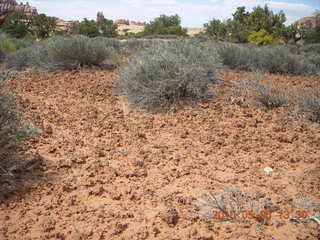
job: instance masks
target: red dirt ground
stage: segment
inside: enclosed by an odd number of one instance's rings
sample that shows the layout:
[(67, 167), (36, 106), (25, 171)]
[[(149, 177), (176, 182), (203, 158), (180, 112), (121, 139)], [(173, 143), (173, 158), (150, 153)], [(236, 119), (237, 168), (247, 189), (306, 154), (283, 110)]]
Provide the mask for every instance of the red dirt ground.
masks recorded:
[[(38, 152), (44, 159), (42, 168), (44, 177), (24, 192), (15, 194), (0, 202), (0, 239), (16, 240), (64, 239), (68, 240), (129, 239), (197, 239), (201, 240), (222, 239), (286, 239), (319, 239), (320, 233), (319, 226), (313, 221), (306, 223), (288, 221), (285, 211), (292, 217), (303, 211), (310, 216), (320, 211), (320, 125), (307, 120), (300, 119), (292, 106), (286, 106), (273, 110), (266, 110), (253, 104), (250, 99), (242, 105), (226, 100), (235, 93), (234, 85), (249, 78), (247, 73), (231, 71), (221, 72), (221, 78), (225, 82), (219, 87), (220, 93), (218, 98), (172, 113), (150, 114), (130, 109), (115, 92), (116, 73), (111, 71), (83, 70), (79, 72), (67, 72), (45, 75), (34, 73), (21, 74), (7, 81), (7, 88), (16, 92), (28, 116), (43, 130), (44, 134), (28, 143), (32, 152)], [(191, 210), (191, 205), (197, 202), (203, 193), (217, 194), (225, 185), (232, 185), (239, 190), (261, 200), (271, 200), (273, 212), (270, 219), (261, 221), (257, 218), (244, 217), (241, 221), (222, 221), (218, 219), (203, 219), (202, 215)], [(265, 80), (291, 92), (293, 96), (320, 85), (320, 77), (283, 76), (269, 75)], [(316, 203), (312, 208), (297, 207), (296, 201), (310, 200)], [(274, 171), (268, 174), (264, 171), (264, 167), (271, 167)]]

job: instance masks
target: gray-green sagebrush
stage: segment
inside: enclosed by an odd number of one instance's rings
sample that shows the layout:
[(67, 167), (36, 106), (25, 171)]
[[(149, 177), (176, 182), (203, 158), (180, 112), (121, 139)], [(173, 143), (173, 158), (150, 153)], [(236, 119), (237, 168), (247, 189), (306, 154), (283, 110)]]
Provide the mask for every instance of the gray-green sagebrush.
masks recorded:
[(155, 42), (143, 51), (132, 57), (128, 64), (123, 66), (119, 71), (119, 85), (120, 93), (125, 96), (131, 105), (143, 108), (149, 111), (167, 110), (173, 105), (178, 105), (187, 102), (194, 102), (200, 99), (207, 98), (215, 94), (209, 91), (209, 84), (214, 82), (218, 79), (217, 70), (221, 65), (219, 57), (212, 48), (210, 51), (202, 46), (198, 46), (186, 40), (178, 40), (170, 42)]
[(21, 70), (27, 68), (36, 68), (50, 71), (61, 70), (67, 70), (78, 69), (85, 66), (99, 66), (106, 60), (112, 59), (116, 54), (113, 41), (103, 41), (100, 39), (90, 38), (83, 36), (74, 36), (70, 37), (62, 37), (54, 38), (41, 42), (38, 44), (14, 52), (5, 58), (5, 66), (9, 69)]

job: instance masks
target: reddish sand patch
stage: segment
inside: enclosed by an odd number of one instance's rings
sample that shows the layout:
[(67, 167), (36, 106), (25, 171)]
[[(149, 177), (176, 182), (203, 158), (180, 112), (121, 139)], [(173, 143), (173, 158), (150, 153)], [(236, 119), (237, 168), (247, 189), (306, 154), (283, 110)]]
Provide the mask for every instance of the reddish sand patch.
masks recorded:
[[(69, 240), (84, 239), (224, 239), (319, 239), (319, 226), (312, 221), (307, 224), (291, 222), (282, 213), (286, 210), (292, 218), (299, 211), (304, 211), (311, 215), (320, 212), (320, 125), (304, 120), (297, 119), (293, 107), (287, 106), (269, 111), (257, 106), (227, 101), (228, 97), (234, 93), (234, 84), (248, 78), (246, 73), (230, 71), (223, 72), (220, 77), (225, 81), (220, 87), (220, 96), (216, 99), (174, 113), (164, 114), (148, 114), (127, 108), (115, 91), (116, 72), (84, 70), (80, 72), (65, 72), (46, 76), (35, 73), (23, 75), (8, 80), (7, 87), (21, 97), (21, 103), (27, 113), (44, 131), (43, 135), (30, 142), (30, 150), (44, 157), (44, 179), (25, 193), (12, 196), (0, 203), (0, 239), (20, 240), (65, 239)], [(205, 192), (217, 193), (228, 184), (245, 193), (258, 196), (259, 200), (271, 200), (274, 206), (272, 217), (264, 223), (255, 218), (233, 221), (205, 220), (190, 207)], [(266, 80), (286, 89), (290, 89), (294, 95), (309, 87), (320, 86), (320, 77), (296, 77), (269, 75)], [(297, 207), (296, 201), (311, 200), (318, 205), (310, 208)], [(268, 174), (264, 172), (264, 167), (271, 167), (274, 171)]]

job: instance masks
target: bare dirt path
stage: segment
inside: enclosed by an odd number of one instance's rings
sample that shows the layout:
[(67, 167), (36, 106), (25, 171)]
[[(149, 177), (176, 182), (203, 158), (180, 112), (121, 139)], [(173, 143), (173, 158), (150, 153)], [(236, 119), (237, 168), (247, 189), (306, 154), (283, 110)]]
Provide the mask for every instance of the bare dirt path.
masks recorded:
[[(313, 221), (307, 224), (290, 222), (283, 213), (287, 212), (291, 217), (302, 211), (312, 214), (320, 210), (320, 125), (306, 121), (294, 121), (292, 107), (266, 111), (258, 107), (241, 106), (226, 100), (231, 91), (231, 84), (245, 77), (245, 73), (225, 72), (220, 76), (225, 81), (218, 99), (174, 113), (153, 115), (129, 110), (115, 92), (116, 72), (84, 70), (80, 72), (59, 73), (46, 76), (35, 73), (28, 74), (10, 79), (7, 84), (10, 89), (16, 91), (27, 113), (43, 130), (45, 134), (30, 142), (31, 151), (39, 153), (44, 159), (44, 179), (25, 193), (13, 195), (0, 203), (0, 239), (14, 240), (61, 239), (202, 239), (319, 239), (319, 227)], [(255, 200), (271, 202), (273, 214), (267, 221), (246, 217), (240, 221), (204, 220), (202, 215), (192, 210), (190, 206), (204, 193), (217, 193), (227, 185), (231, 185), (242, 192), (257, 196)], [(270, 76), (267, 80), (275, 82), (284, 88), (289, 86), (293, 91), (320, 85), (320, 77), (298, 77)], [(315, 206), (303, 208), (300, 203), (307, 200), (314, 202)], [(274, 170), (268, 174), (263, 170), (268, 166)]]

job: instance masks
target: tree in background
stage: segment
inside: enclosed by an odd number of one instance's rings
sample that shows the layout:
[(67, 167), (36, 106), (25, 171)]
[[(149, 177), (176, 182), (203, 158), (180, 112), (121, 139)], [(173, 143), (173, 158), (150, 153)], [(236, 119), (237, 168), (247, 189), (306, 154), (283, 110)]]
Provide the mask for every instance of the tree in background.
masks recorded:
[(119, 36), (117, 31), (118, 25), (113, 22), (112, 20), (109, 20), (105, 18), (98, 20), (98, 25), (101, 32), (104, 37), (109, 37), (111, 38)]
[(31, 19), (32, 31), (38, 39), (42, 39), (47, 38), (54, 32), (57, 24), (56, 22), (56, 18), (52, 17), (49, 17), (44, 14), (40, 14), (35, 16)]
[(309, 31), (306, 32), (305, 37), (305, 43), (309, 44), (310, 43), (320, 43), (320, 10), (318, 9), (317, 9), (314, 14), (314, 16), (316, 19), (316, 26)]
[(31, 21), (30, 20), (23, 11), (17, 11), (10, 14), (5, 18), (4, 22), (1, 26), (1, 29), (12, 36), (13, 37), (18, 38), (22, 38), (26, 36), (29, 31)]
[(226, 24), (216, 19), (214, 19), (208, 23), (204, 25), (206, 28), (206, 33), (211, 36), (219, 40), (223, 40), (227, 38), (228, 29), (227, 28)]
[(143, 33), (144, 36), (149, 35), (170, 35), (187, 36), (187, 29), (181, 27), (181, 21), (180, 17), (176, 14), (177, 15), (168, 16), (164, 15), (160, 15), (160, 17), (156, 18), (148, 24), (145, 27)]
[(105, 19), (100, 19), (99, 21), (89, 20), (85, 18), (82, 22), (78, 23), (74, 23), (72, 27), (71, 28), (71, 34), (75, 34), (84, 35), (90, 37), (104, 36), (105, 37), (114, 37), (118, 36), (117, 29), (118, 26), (111, 20)]
[(71, 33), (74, 34), (84, 35), (90, 37), (94, 37), (101, 36), (101, 34), (99, 30), (99, 27), (97, 22), (93, 20), (89, 20), (85, 18), (84, 19), (82, 22), (73, 24), (72, 28), (71, 29)]
[(248, 42), (249, 35), (253, 32), (259, 32), (264, 33), (265, 30), (267, 34), (272, 35), (272, 39), (278, 37), (281, 30), (285, 27), (284, 23), (286, 20), (285, 14), (281, 11), (277, 14), (270, 10), (266, 4), (263, 8), (259, 6), (253, 9), (253, 11), (251, 12), (246, 11), (245, 7), (238, 7), (234, 14), (233, 13), (232, 18), (224, 22), (219, 21), (214, 19), (208, 24), (204, 25), (206, 29), (206, 33), (212, 36), (223, 36), (226, 38), (223, 40), (228, 40), (233, 42), (242, 43)]

